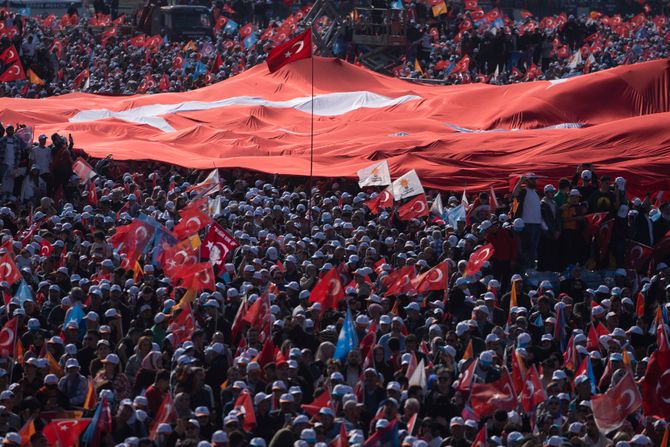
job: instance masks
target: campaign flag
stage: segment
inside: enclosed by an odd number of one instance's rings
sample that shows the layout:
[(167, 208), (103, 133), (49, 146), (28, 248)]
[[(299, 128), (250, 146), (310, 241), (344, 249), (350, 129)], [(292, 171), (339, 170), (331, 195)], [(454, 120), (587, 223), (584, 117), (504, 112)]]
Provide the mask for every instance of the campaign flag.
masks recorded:
[(334, 356), (335, 359), (341, 360), (345, 358), (350, 351), (358, 347), (358, 338), (354, 327), (353, 320), (350, 309), (347, 308), (344, 322), (337, 340), (336, 349)]
[(456, 229), (458, 220), (461, 219), (465, 222), (466, 216), (466, 210), (465, 205), (462, 203), (457, 206), (447, 210), (444, 218), (448, 223), (450, 225)]
[(245, 49), (249, 50), (250, 49), (258, 42), (258, 38), (256, 34), (257, 33), (251, 33), (250, 35), (243, 40), (243, 44), (245, 48)]
[(230, 34), (231, 34), (237, 31), (239, 26), (236, 22), (231, 19), (228, 19), (223, 29), (225, 33)]
[(359, 187), (362, 188), (368, 186), (386, 186), (391, 184), (391, 178), (387, 159), (374, 164), (356, 172), (359, 178)]
[(636, 383), (630, 371), (626, 371), (622, 379), (613, 387), (604, 393), (598, 395), (592, 396), (591, 400), (594, 418), (597, 426), (603, 433), (607, 433), (618, 428), (623, 424), (627, 417), (635, 412), (643, 405), (643, 400)]
[(84, 184), (94, 178), (97, 174), (88, 162), (81, 157), (78, 157), (73, 164), (72, 167), (73, 172), (80, 178), (80, 184)]
[(473, 252), (470, 256), (468, 261), (464, 272), (464, 276), (473, 275), (480, 271), (483, 265), (494, 253), (494, 249), (491, 244), (487, 244), (482, 246)]
[(394, 200), (398, 201), (407, 198), (420, 194), (424, 194), (424, 190), (416, 171), (413, 169), (395, 180), (391, 185), (391, 189)]
[(342, 283), (338, 272), (336, 268), (333, 268), (321, 277), (310, 293), (309, 302), (317, 302), (321, 304), (322, 309), (322, 313), (329, 309), (336, 309), (339, 302), (345, 297)]
[(419, 386), (425, 390), (427, 386), (427, 382), (425, 370), (425, 366), (424, 359), (421, 360), (416, 367), (411, 375), (408, 380), (408, 387), (415, 386)]
[(273, 48), (267, 58), (267, 63), (270, 73), (274, 73), (286, 64), (300, 60), (312, 57), (312, 43), (311, 28), (308, 28), (307, 30), (288, 41)]
[(210, 226), (209, 230), (203, 241), (201, 252), (201, 257), (208, 260), (216, 268), (221, 269), (228, 258), (229, 253), (233, 252), (239, 245), (236, 239), (219, 225), (220, 224), (214, 222)]

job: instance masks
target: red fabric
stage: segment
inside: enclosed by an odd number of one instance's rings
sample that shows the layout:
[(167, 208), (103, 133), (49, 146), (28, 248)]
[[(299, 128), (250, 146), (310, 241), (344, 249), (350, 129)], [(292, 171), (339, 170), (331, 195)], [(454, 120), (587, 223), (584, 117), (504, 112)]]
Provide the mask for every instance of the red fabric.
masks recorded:
[(483, 264), (492, 256), (494, 252), (494, 248), (490, 243), (481, 247), (471, 254), (465, 269), (464, 274), (466, 276), (475, 274), (481, 270)]
[(473, 410), (480, 416), (484, 417), (492, 415), (496, 410), (501, 409), (509, 411), (517, 407), (517, 397), (509, 374), (504, 374), (501, 378), (494, 382), (486, 384), (477, 383), (472, 385), (472, 389), (470, 397)]
[(311, 404), (303, 404), (302, 409), (311, 417), (317, 414), (321, 408), (327, 407), (331, 407), (331, 395), (327, 387), (322, 393), (313, 400)]
[(79, 438), (88, 425), (91, 421), (91, 419), (85, 419), (56, 419), (52, 421), (43, 428), (42, 432), (47, 439), (49, 445), (65, 447), (73, 447), (79, 444)]
[(645, 416), (654, 416), (665, 419), (670, 418), (670, 351), (656, 351), (650, 356), (645, 375), (640, 382), (643, 399), (643, 408)]
[(409, 201), (398, 208), (398, 215), (400, 220), (408, 220), (416, 218), (428, 216), (429, 212), (428, 210), (428, 206), (425, 194), (421, 194), (416, 196)]
[(449, 274), (447, 261), (443, 261), (431, 269), (413, 279), (411, 282), (417, 293), (424, 293), (436, 290), (445, 290), (447, 287), (447, 281)]
[(244, 415), (244, 421), (243, 426), (244, 430), (249, 431), (253, 430), (256, 425), (256, 419), (251, 396), (248, 390), (245, 389), (241, 392), (236, 401), (234, 405), (234, 408), (240, 409)]
[[(532, 171), (555, 182), (560, 177), (573, 175), (577, 160), (591, 160), (605, 175), (626, 177), (629, 193), (644, 196), (647, 191), (670, 190), (670, 161), (665, 153), (670, 135), (670, 60), (660, 60), (625, 66), (559, 81), (540, 81), (499, 86), (482, 84), (442, 86), (411, 84), (333, 59), (314, 58), (314, 94), (366, 91), (394, 99), (409, 94), (424, 98), (389, 107), (363, 108), (335, 116), (315, 117), (314, 176), (357, 178), (357, 170), (387, 158), (393, 178), (415, 168), (425, 188), (455, 189), (467, 184), (469, 191), (482, 191), (507, 180), (510, 175)], [(151, 126), (117, 119), (69, 122), (78, 112), (99, 109), (125, 111), (142, 106), (200, 101), (208, 102), (241, 96), (261, 97), (275, 102), (310, 97), (311, 60), (300, 60), (271, 75), (263, 64), (222, 82), (190, 92), (114, 97), (76, 93), (41, 99), (0, 98), (0, 122), (29, 122), (35, 124), (35, 133), (71, 133), (78, 145), (97, 158), (112, 153), (115, 160), (146, 159), (163, 161), (191, 168), (234, 167), (252, 168), (262, 172), (305, 176), (309, 171), (309, 106), (302, 110), (269, 106), (231, 106), (162, 115), (175, 131), (167, 132)], [(567, 123), (581, 123), (584, 128), (545, 128)]]
[(177, 422), (177, 416), (176, 409), (172, 400), (170, 393), (166, 393), (163, 401), (150, 429), (149, 438), (155, 440), (156, 438), (156, 434), (158, 427), (161, 423), (166, 423), (171, 424)]
[(283, 44), (276, 46), (269, 54), (267, 60), (267, 65), (270, 73), (274, 73), (287, 64), (303, 59), (312, 57), (311, 28)]
[(178, 224), (174, 227), (173, 232), (178, 239), (182, 239), (198, 232), (212, 222), (211, 218), (196, 207), (189, 207), (180, 212), (181, 219)]
[(618, 384), (613, 387), (603, 394), (593, 396), (591, 400), (595, 422), (602, 432), (608, 432), (621, 426), (626, 418), (642, 406), (642, 398), (632, 375), (629, 370)]
[(517, 253), (517, 243), (513, 236), (512, 232), (508, 229), (500, 227), (494, 232), (491, 231), (487, 232), (486, 237), (487, 242), (493, 246), (494, 250), (493, 258), (502, 261), (511, 261), (516, 259)]
[(320, 303), (322, 308), (321, 311), (322, 313), (329, 309), (336, 309), (339, 301), (343, 299), (345, 295), (344, 294), (343, 286), (336, 268), (333, 268), (326, 273), (317, 283), (312, 290), (310, 294), (309, 302), (315, 303), (316, 302)]

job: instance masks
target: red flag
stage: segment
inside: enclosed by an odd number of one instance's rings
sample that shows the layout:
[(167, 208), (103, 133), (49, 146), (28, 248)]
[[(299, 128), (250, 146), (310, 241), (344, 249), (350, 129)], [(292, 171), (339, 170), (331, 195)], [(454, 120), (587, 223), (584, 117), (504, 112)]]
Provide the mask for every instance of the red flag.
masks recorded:
[(183, 279), (182, 286), (199, 291), (204, 290), (215, 291), (215, 277), (212, 266), (209, 262), (204, 262), (191, 265), (185, 265), (177, 268), (172, 274), (172, 279), (176, 280)]
[(484, 424), (473, 441), (473, 442), (470, 447), (487, 447), (487, 428), (486, 424)]
[(139, 35), (131, 38), (127, 41), (133, 46), (138, 47), (144, 47), (146, 37), (144, 34)]
[(97, 175), (92, 167), (92, 166), (81, 157), (78, 157), (74, 162), (72, 166), (73, 171), (80, 179), (80, 183), (85, 183), (89, 181)]
[(653, 248), (632, 240), (626, 240), (626, 249), (624, 259), (624, 268), (634, 270), (639, 272), (645, 269), (652, 255), (654, 250)]
[(535, 365), (533, 365), (528, 371), (521, 394), (521, 403), (523, 408), (526, 413), (530, 413), (534, 409), (542, 402), (546, 400), (546, 394)]
[(502, 377), (494, 382), (486, 384), (477, 383), (472, 385), (471, 396), (470, 395), (472, 409), (479, 415), (483, 417), (492, 415), (496, 410), (501, 409), (509, 411), (513, 410), (517, 404), (517, 397), (509, 373), (504, 373)]
[(87, 197), (89, 205), (95, 206), (98, 205), (98, 200), (97, 193), (95, 185), (92, 181), (89, 181), (87, 191)]
[(86, 68), (76, 76), (73, 80), (72, 85), (73, 85), (73, 89), (78, 90), (81, 86), (84, 81), (89, 77), (90, 73), (88, 68)]
[(329, 447), (349, 447), (349, 444), (347, 434), (346, 427), (344, 423), (340, 423), (340, 431), (338, 436), (330, 443)]
[(180, 314), (176, 317), (168, 327), (168, 331), (172, 333), (174, 337), (176, 346), (190, 339), (195, 329), (195, 323), (190, 304), (189, 303), (185, 303)]
[(159, 90), (162, 92), (167, 92), (169, 89), (169, 81), (165, 73), (164, 73), (161, 78), (159, 85)]
[(276, 46), (270, 53), (267, 58), (267, 63), (270, 73), (274, 73), (286, 64), (300, 60), (312, 57), (311, 27), (309, 29), (283, 44)]
[(482, 266), (494, 253), (494, 248), (490, 243), (481, 247), (471, 254), (464, 272), (464, 276), (474, 275), (481, 270)]
[(643, 397), (643, 411), (646, 416), (653, 416), (665, 419), (670, 419), (670, 351), (654, 351), (650, 357), (644, 377), (641, 379), (640, 384)]
[(416, 273), (413, 265), (409, 265), (392, 272), (381, 280), (382, 284), (386, 289), (385, 296), (394, 296), (414, 290), (412, 283), (412, 281), (415, 277)]
[(448, 265), (447, 261), (443, 261), (431, 269), (422, 274), (415, 277), (411, 282), (412, 286), (416, 289), (417, 293), (425, 293), (429, 291), (435, 291), (446, 290), (448, 277)]
[(478, 4), (477, 0), (465, 0), (464, 3), (465, 9), (468, 10), (474, 10), (478, 8)]
[(13, 356), (14, 352), (14, 346), (16, 342), (17, 338), (18, 326), (18, 317), (14, 317), (6, 323), (0, 331), (0, 357), (6, 357)]
[(312, 290), (310, 294), (309, 302), (317, 302), (321, 304), (322, 309), (322, 313), (329, 309), (336, 309), (338, 304), (344, 297), (344, 292), (342, 283), (336, 268), (333, 268), (326, 273), (317, 283)]
[(670, 351), (670, 344), (668, 340), (668, 335), (666, 331), (665, 325), (662, 318), (657, 318), (657, 347), (658, 351)]
[(183, 267), (193, 265), (199, 263), (200, 257), (198, 251), (198, 247), (194, 247), (193, 241), (189, 238), (179, 242), (173, 246), (164, 249), (159, 258), (161, 267), (167, 275), (173, 279), (175, 272), (179, 272)]
[(166, 423), (171, 424), (177, 422), (177, 416), (176, 409), (172, 400), (170, 393), (168, 391), (163, 399), (161, 405), (150, 429), (150, 433), (149, 435), (150, 439), (155, 440), (158, 427), (161, 423)]
[(11, 257), (7, 253), (0, 258), (0, 281), (7, 281), (10, 286), (14, 284), (21, 279), (21, 275), (17, 267)]
[(585, 215), (584, 218), (587, 222), (585, 238), (589, 241), (593, 235), (597, 232), (600, 225), (604, 222), (608, 215), (608, 212), (602, 212), (598, 213), (594, 213)]
[(190, 207), (180, 211), (181, 219), (178, 224), (174, 227), (173, 232), (178, 239), (182, 239), (199, 232), (201, 230), (211, 223), (212, 219), (206, 214), (201, 211), (196, 207)]
[(240, 410), (244, 416), (244, 422), (243, 427), (245, 431), (249, 431), (253, 430), (256, 425), (256, 419), (251, 396), (248, 390), (244, 389), (240, 394), (234, 404), (234, 408)]
[(474, 372), (476, 368), (478, 362), (477, 360), (471, 361), (467, 368), (462, 371), (459, 377), (458, 381), (458, 385), (455, 389), (464, 393), (468, 393), (472, 385), (472, 382), (474, 378)]
[(620, 382), (603, 394), (596, 395), (591, 398), (594, 418), (597, 426), (604, 433), (614, 430), (620, 427), (627, 417), (639, 409), (643, 403), (642, 397), (633, 377), (628, 369)]
[(639, 292), (636, 298), (636, 316), (639, 318), (643, 318), (645, 313), (645, 298), (642, 292)]
[(428, 206), (425, 194), (421, 194), (416, 196), (409, 201), (398, 208), (398, 214), (400, 220), (410, 220), (410, 219), (428, 216), (429, 212), (428, 210)]
[(313, 400), (311, 404), (303, 404), (302, 409), (311, 417), (318, 413), (319, 410), (326, 407), (331, 408), (331, 395), (327, 387), (323, 392)]
[(208, 259), (211, 264), (218, 268), (222, 268), (229, 254), (240, 246), (236, 239), (226, 231), (217, 223), (212, 223), (207, 234), (204, 239), (201, 251), (202, 257)]
[(218, 54), (218, 51), (215, 59), (212, 64), (211, 71), (213, 73), (217, 73), (223, 64), (222, 58), (219, 52)]
[(511, 377), (514, 388), (517, 394), (521, 393), (524, 387), (525, 383), (525, 378), (527, 373), (526, 368), (522, 361), (518, 352), (514, 349), (512, 350), (511, 361), (512, 366), (511, 371)]
[(393, 205), (393, 195), (389, 189), (383, 189), (374, 199), (368, 200), (365, 204), (370, 210), (372, 214), (377, 214), (380, 208), (391, 208)]
[(268, 293), (263, 293), (249, 308), (242, 318), (242, 320), (246, 322), (251, 326), (258, 329), (271, 322), (270, 303)]
[(9, 82), (26, 79), (26, 75), (22, 65), (20, 61), (17, 61), (9, 65), (0, 76), (0, 82)]
[(256, 359), (257, 363), (263, 368), (269, 363), (273, 362), (275, 358), (275, 354), (277, 349), (270, 337), (268, 337), (263, 344), (263, 347), (261, 351), (258, 355)]
[(18, 53), (13, 44), (5, 50), (0, 55), (0, 61), (5, 65), (9, 65), (15, 62), (19, 61)]
[(527, 10), (523, 9), (520, 12), (520, 16), (525, 19), (527, 18), (531, 18), (533, 17), (533, 13)]
[(45, 239), (42, 239), (41, 243), (40, 244), (40, 248), (39, 255), (42, 257), (48, 257), (52, 254), (54, 249), (52, 244)]
[(48, 445), (64, 447), (74, 447), (79, 445), (79, 438), (91, 421), (89, 418), (81, 419), (54, 419), (42, 429), (42, 432), (47, 439)]

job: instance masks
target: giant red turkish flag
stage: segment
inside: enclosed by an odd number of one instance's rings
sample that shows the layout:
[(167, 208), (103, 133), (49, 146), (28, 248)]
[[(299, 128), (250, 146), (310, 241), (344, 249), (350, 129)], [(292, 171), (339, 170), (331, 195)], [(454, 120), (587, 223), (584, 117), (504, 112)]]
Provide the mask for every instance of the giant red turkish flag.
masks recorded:
[(480, 271), (484, 263), (492, 256), (494, 252), (494, 247), (490, 244), (486, 244), (473, 252), (470, 256), (468, 261), (464, 272), (464, 276), (473, 275)]
[(605, 433), (616, 429), (620, 427), (628, 416), (632, 414), (642, 406), (643, 401), (639, 389), (629, 369), (623, 378), (613, 387), (604, 393), (592, 397), (591, 400), (594, 417), (596, 424), (601, 431)]
[(416, 289), (417, 293), (425, 293), (431, 291), (445, 290), (447, 288), (448, 272), (448, 265), (447, 261), (444, 261), (427, 271), (411, 280), (412, 286)]
[(507, 182), (510, 177), (531, 170), (554, 184), (561, 177), (574, 175), (575, 160), (589, 160), (613, 175), (626, 177), (628, 194), (642, 197), (648, 191), (670, 190), (670, 158), (665, 156), (670, 135), (669, 117), (670, 61), (666, 59), (621, 66), (612, 69), (566, 79), (499, 85), (480, 84), (434, 86), (409, 83), (334, 59), (317, 57), (290, 63), (274, 74), (263, 63), (225, 81), (187, 92), (119, 97), (77, 93), (38, 99), (0, 98), (0, 122), (31, 122), (36, 134), (71, 133), (78, 148), (99, 159), (111, 153), (115, 160), (155, 160), (190, 168), (250, 168), (263, 173), (306, 176), (310, 166), (311, 67), (314, 63), (314, 176), (358, 179), (357, 171), (386, 159), (393, 179), (415, 168), (425, 189), (442, 189), (483, 191)]
[(650, 357), (647, 367), (645, 375), (640, 382), (643, 398), (643, 408), (645, 416), (653, 416), (665, 419), (670, 419), (670, 350), (653, 352)]
[(410, 220), (410, 219), (428, 216), (429, 212), (428, 206), (425, 194), (421, 194), (416, 196), (409, 201), (398, 208), (398, 215), (400, 220)]
[(342, 283), (337, 268), (333, 268), (323, 275), (319, 280), (310, 293), (309, 302), (315, 303), (316, 302), (320, 303), (322, 308), (322, 313), (329, 309), (336, 309), (339, 302), (345, 296)]
[(275, 47), (269, 54), (267, 58), (267, 63), (270, 73), (274, 73), (286, 64), (303, 59), (312, 57), (311, 27), (305, 31), (292, 39), (282, 44)]
[(479, 415), (483, 417), (492, 415), (496, 410), (501, 409), (509, 411), (513, 409), (517, 406), (517, 398), (511, 378), (508, 373), (503, 373), (502, 377), (496, 381), (488, 384), (477, 383), (472, 385), (470, 400), (472, 409)]

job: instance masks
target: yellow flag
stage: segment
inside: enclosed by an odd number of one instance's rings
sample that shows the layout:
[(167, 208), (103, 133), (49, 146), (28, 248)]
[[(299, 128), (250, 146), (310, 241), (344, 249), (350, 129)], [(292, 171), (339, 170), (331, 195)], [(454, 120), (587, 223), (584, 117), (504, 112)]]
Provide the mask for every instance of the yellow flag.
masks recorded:
[(415, 71), (419, 72), (422, 75), (424, 75), (424, 73), (420, 64), (418, 60), (419, 59), (415, 59)]
[(473, 358), (474, 354), (473, 352), (473, 348), (472, 339), (468, 342), (468, 344), (462, 358), (463, 360), (467, 360)]
[(447, 8), (446, 3), (443, 1), (439, 3), (433, 6), (432, 5), (432, 10), (434, 17), (437, 17), (442, 14), (446, 14), (447, 12)]
[(18, 433), (21, 437), (21, 446), (27, 446), (31, 445), (30, 443), (30, 439), (36, 432), (34, 421), (34, 416), (31, 416), (19, 431)]
[(190, 50), (197, 51), (197, 48), (195, 44), (191, 39), (183, 48), (183, 51), (188, 51)]
[(517, 307), (518, 306), (517, 295), (516, 286), (516, 282), (512, 282), (512, 286), (510, 296), (510, 302), (509, 307), (510, 305), (510, 312), (513, 307)]
[(622, 355), (623, 365), (627, 368), (632, 368), (632, 363), (630, 357), (627, 350), (625, 348), (622, 353)]
[(29, 79), (32, 84), (39, 85), (44, 85), (45, 81), (40, 78), (32, 69), (28, 69), (27, 73)]
[(46, 354), (46, 358), (48, 362), (49, 368), (49, 373), (57, 375), (58, 377), (62, 377), (64, 375), (62, 369), (58, 363), (51, 354), (52, 353), (47, 352)]

